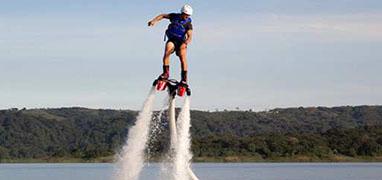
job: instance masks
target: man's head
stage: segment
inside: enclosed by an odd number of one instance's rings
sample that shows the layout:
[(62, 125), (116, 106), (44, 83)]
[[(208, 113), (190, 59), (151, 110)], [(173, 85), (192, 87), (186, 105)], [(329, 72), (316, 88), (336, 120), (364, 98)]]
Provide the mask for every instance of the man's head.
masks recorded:
[(189, 5), (187, 4), (185, 5), (181, 8), (182, 18), (185, 19), (192, 15), (193, 11), (192, 7)]

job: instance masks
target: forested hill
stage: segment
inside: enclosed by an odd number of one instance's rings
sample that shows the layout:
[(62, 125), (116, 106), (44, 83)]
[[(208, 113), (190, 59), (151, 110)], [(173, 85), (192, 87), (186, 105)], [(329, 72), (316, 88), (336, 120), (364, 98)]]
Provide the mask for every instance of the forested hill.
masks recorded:
[[(249, 160), (288, 159), (300, 158), (300, 160), (329, 160), (340, 157), (347, 157), (352, 158), (361, 157), (380, 158), (382, 154), (382, 106), (361, 106), (353, 107), (347, 106), (330, 108), (322, 107), (277, 109), (264, 112), (238, 111), (221, 111), (217, 112), (197, 111), (192, 111), (192, 150), (196, 159), (203, 160), (210, 158), (214, 160), (221, 159), (230, 161), (234, 160)], [(138, 112), (126, 110), (104, 110), (80, 108), (58, 108), (56, 109), (16, 109), (0, 110), (0, 161), (16, 159), (36, 159), (69, 158), (91, 159), (113, 155), (124, 143), (129, 127), (134, 124), (135, 118)], [(163, 115), (161, 119), (153, 122), (160, 122), (161, 134), (149, 142), (150, 151), (157, 157), (167, 148), (168, 140), (167, 122)]]

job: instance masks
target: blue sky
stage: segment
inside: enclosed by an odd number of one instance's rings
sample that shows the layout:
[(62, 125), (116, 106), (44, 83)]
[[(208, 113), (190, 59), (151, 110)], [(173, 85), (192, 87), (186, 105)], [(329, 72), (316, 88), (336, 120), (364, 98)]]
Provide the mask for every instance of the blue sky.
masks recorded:
[[(146, 26), (147, 21), (159, 13), (178, 11), (183, 4), (190, 3), (194, 8), (194, 40), (189, 48), (189, 79), (193, 91), (192, 104), (193, 108), (206, 110), (239, 108), (261, 110), (279, 107), (359, 105), (364, 104), (381, 104), (382, 100), (382, 32), (382, 2), (367, 0), (269, 0), (265, 1), (243, 0), (225, 2), (219, 1), (134, 1), (68, 0), (64, 1), (54, 0), (16, 1), (3, 1), (0, 10), (0, 108), (34, 108), (80, 106), (92, 108), (139, 109), (146, 95), (152, 81), (161, 72), (161, 60), (164, 45), (163, 34), (168, 22), (164, 21), (152, 28)], [(171, 61), (171, 73), (174, 78), (179, 78), (180, 63), (174, 55)]]

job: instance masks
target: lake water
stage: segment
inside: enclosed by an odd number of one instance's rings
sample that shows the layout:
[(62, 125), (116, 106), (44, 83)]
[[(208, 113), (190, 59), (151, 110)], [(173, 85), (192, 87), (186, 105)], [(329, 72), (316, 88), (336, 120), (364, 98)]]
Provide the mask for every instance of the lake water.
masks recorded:
[[(193, 170), (201, 180), (382, 180), (382, 163), (193, 163)], [(92, 164), (0, 164), (0, 180), (112, 180), (112, 176), (114, 169), (114, 164), (101, 164), (96, 163)], [(159, 179), (159, 164), (148, 164), (142, 173), (141, 180), (152, 180)]]

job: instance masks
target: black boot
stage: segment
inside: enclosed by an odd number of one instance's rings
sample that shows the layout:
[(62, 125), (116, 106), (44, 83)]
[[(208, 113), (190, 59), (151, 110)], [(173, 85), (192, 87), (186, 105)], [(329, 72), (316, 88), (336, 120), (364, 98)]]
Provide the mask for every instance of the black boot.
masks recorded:
[(183, 71), (182, 69), (181, 76), (181, 83), (187, 85), (187, 71)]
[(158, 79), (165, 80), (167, 80), (169, 77), (169, 66), (168, 65), (164, 65), (163, 68), (163, 72), (159, 77)]
[(181, 76), (181, 80), (179, 84), (178, 83), (178, 88), (177, 92), (179, 96), (183, 96), (185, 92), (189, 96), (191, 95), (191, 91), (187, 83), (187, 71), (183, 71), (182, 69)]

